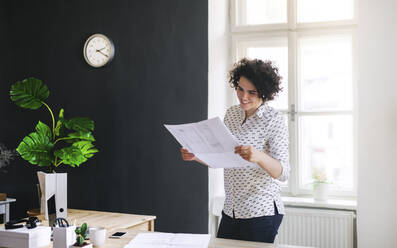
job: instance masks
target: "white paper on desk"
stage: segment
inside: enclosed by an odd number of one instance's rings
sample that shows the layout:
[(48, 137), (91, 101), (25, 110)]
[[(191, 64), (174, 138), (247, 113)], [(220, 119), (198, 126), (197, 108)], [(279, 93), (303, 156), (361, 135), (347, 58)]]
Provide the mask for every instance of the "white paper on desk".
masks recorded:
[(123, 248), (207, 248), (210, 240), (210, 234), (190, 234), (158, 233), (140, 233), (127, 245)]
[(218, 117), (194, 123), (175, 125), (164, 125), (182, 146), (192, 153), (211, 167), (216, 168), (226, 168), (256, 166), (256, 164), (247, 161), (243, 159), (238, 155), (234, 153), (234, 148), (239, 145), (234, 136), (230, 132), (220, 119)]

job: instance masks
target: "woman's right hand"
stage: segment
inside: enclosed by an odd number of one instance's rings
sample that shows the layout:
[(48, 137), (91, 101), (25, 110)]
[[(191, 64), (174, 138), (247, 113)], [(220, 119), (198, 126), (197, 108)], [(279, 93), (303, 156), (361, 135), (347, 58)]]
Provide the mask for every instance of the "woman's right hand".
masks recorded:
[(195, 155), (192, 153), (191, 153), (187, 150), (183, 148), (181, 148), (181, 152), (182, 158), (184, 161), (195, 161), (196, 159)]

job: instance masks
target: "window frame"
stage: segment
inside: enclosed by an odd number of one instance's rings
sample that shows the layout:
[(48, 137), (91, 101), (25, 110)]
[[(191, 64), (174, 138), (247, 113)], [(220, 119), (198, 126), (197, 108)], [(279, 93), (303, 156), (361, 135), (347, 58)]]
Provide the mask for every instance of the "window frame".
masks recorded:
[[(352, 116), (353, 144), (353, 189), (350, 191), (340, 191), (330, 190), (330, 195), (335, 197), (346, 198), (355, 198), (357, 194), (357, 105), (357, 71), (358, 73), (357, 58), (356, 29), (358, 22), (358, 0), (353, 0), (354, 7), (353, 8), (354, 12), (353, 19), (347, 20), (327, 22), (307, 23), (297, 23), (297, 0), (287, 0), (287, 23), (277, 24), (246, 25), (242, 26), (237, 25), (237, 19), (239, 18), (236, 13), (237, 8), (244, 9), (240, 0), (231, 0), (230, 9), (231, 45), (231, 59), (230, 64), (234, 64), (237, 60), (247, 54), (247, 44), (256, 42), (260, 42), (270, 38), (283, 38), (287, 40), (288, 54), (288, 109), (280, 111), (288, 116), (288, 124), (290, 140), (290, 154), (291, 172), (288, 187), (282, 186), (282, 192), (286, 195), (299, 196), (312, 195), (312, 190), (300, 188), (299, 169), (298, 160), (299, 162), (299, 116), (312, 115), (325, 115), (346, 114)], [(334, 34), (349, 34), (352, 38), (352, 111), (320, 111), (312, 112), (299, 110), (299, 100), (300, 92), (298, 92), (299, 75), (298, 64), (298, 40), (302, 37), (312, 36), (316, 37)], [(233, 104), (238, 104), (238, 100), (230, 90), (229, 99), (233, 99)], [(295, 121), (291, 120), (292, 103), (295, 108)]]
[[(287, 0), (287, 23), (262, 24), (256, 25), (238, 25), (238, 19), (244, 19), (244, 17), (240, 17), (237, 13), (237, 9), (244, 10), (245, 8), (243, 3), (239, 0), (230, 0), (231, 2), (230, 7), (231, 33), (252, 32), (268, 31), (287, 30), (296, 30), (298, 31), (304, 29), (334, 28), (352, 26), (357, 26), (359, 18), (358, 13), (358, 0), (353, 0), (353, 18), (348, 20), (330, 21), (317, 22), (297, 23), (297, 0)], [(245, 13), (245, 11), (241, 11), (238, 13)]]

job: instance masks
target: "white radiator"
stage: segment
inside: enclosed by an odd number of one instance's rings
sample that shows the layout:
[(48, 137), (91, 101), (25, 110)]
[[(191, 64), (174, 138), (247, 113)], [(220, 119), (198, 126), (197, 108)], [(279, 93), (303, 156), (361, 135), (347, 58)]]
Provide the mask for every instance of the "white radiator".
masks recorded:
[(353, 248), (355, 244), (355, 214), (353, 211), (333, 210), (329, 210), (308, 208), (286, 207), (286, 214), (284, 217), (278, 232), (275, 243), (282, 244), (308, 246), (323, 248)]

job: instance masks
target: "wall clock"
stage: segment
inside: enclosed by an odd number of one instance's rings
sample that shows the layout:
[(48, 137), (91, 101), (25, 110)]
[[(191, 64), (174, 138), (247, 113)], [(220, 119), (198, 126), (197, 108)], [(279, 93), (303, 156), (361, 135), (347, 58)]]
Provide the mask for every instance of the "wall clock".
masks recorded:
[(114, 51), (115, 51), (113, 42), (106, 36), (102, 34), (94, 34), (89, 37), (84, 44), (83, 53), (85, 59), (88, 64), (93, 67), (101, 67), (109, 63), (113, 59), (114, 55)]

